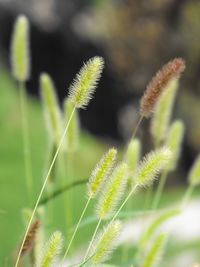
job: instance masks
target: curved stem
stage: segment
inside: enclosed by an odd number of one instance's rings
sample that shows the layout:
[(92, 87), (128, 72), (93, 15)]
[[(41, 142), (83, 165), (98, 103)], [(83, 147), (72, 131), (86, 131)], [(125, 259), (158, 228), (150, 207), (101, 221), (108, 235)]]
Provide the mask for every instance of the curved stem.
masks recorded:
[(56, 190), (50, 194), (46, 197), (40, 200), (39, 205), (39, 206), (44, 205), (55, 198), (59, 196), (66, 191), (67, 191), (77, 186), (85, 184), (88, 180), (89, 179), (85, 179), (83, 180), (79, 180), (67, 185), (63, 186), (57, 190)]
[(98, 230), (100, 226), (102, 219), (100, 218), (94, 232), (91, 240), (88, 247), (86, 252), (84, 258), (83, 262), (85, 262), (91, 248), (94, 240), (96, 236)]
[(65, 136), (69, 127), (71, 121), (76, 108), (75, 106), (66, 125), (65, 129), (58, 146), (52, 161), (48, 171), (45, 179), (38, 197), (30, 219), (22, 242), (17, 258), (15, 265), (15, 267), (17, 267), (20, 259), (23, 247), (32, 222), (39, 204), (41, 198), (48, 180), (49, 177), (52, 169), (56, 160), (61, 147), (65, 138)]
[(88, 199), (81, 215), (75, 229), (70, 241), (65, 253), (62, 260), (63, 262), (66, 257), (68, 253), (72, 243), (78, 230), (80, 224), (86, 211), (91, 200), (91, 198), (88, 198)]
[(33, 181), (32, 174), (31, 153), (30, 148), (30, 137), (29, 132), (28, 117), (27, 98), (25, 86), (24, 82), (19, 82), (20, 103), (21, 111), (22, 128), (23, 148), (24, 159), (25, 169), (26, 181), (28, 193), (29, 198), (31, 194), (32, 185)]

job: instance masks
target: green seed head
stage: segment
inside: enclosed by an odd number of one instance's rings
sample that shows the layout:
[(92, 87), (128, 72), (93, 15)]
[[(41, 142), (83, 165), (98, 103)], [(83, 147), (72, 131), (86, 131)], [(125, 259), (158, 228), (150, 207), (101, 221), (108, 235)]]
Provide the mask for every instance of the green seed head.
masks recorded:
[(11, 62), (12, 72), (15, 78), (19, 81), (27, 81), (30, 75), (30, 61), (29, 40), (29, 22), (27, 18), (23, 15), (20, 15), (17, 19), (15, 23), (13, 32), (12, 36), (11, 49)]
[(107, 227), (100, 233), (99, 234), (94, 242), (94, 245), (92, 249), (91, 256), (94, 254), (91, 261), (92, 263), (92, 265), (97, 265), (105, 261), (106, 260), (108, 260), (111, 253), (116, 246), (116, 243), (117, 239), (119, 236), (122, 227), (120, 222), (119, 221), (115, 221), (112, 223)]
[(55, 87), (51, 78), (48, 74), (44, 73), (40, 75), (40, 89), (44, 108), (44, 112), (48, 130), (50, 137), (56, 145), (58, 145), (60, 141), (62, 134), (62, 123), (60, 109), (58, 102), (58, 100), (55, 91), (56, 93)]
[(169, 130), (168, 136), (166, 140), (166, 145), (172, 152), (172, 157), (170, 161), (169, 162), (167, 169), (170, 171), (172, 171), (176, 169), (181, 152), (181, 147), (184, 135), (185, 129), (183, 122), (179, 120), (173, 122)]
[(130, 177), (129, 181), (131, 185), (133, 184), (132, 177), (133, 177), (136, 170), (138, 166), (139, 161), (141, 156), (141, 143), (139, 139), (133, 139), (129, 144), (125, 155), (125, 159), (127, 163), (129, 171), (129, 177)]
[(124, 163), (120, 163), (115, 169), (111, 177), (107, 182), (104, 189), (102, 190), (101, 191), (101, 195), (99, 200), (97, 204), (97, 216), (102, 219), (108, 219), (113, 213), (117, 207), (124, 193), (127, 184), (128, 170), (128, 166)]
[(91, 59), (90, 59), (81, 69), (79, 73), (77, 75), (74, 81), (70, 87), (69, 90), (69, 97), (73, 104), (76, 108), (85, 108), (88, 104), (94, 93), (102, 72), (104, 66), (104, 62), (103, 58), (99, 57), (95, 57)]
[(38, 260), (36, 264), (36, 267), (52, 267), (55, 262), (57, 259), (60, 253), (62, 248), (63, 242), (62, 234), (58, 231), (55, 231), (46, 245)]
[(102, 157), (99, 163), (98, 162), (90, 177), (89, 181), (87, 185), (87, 194), (89, 198), (94, 198), (96, 195), (101, 189), (105, 181), (108, 177), (112, 171), (116, 159), (117, 151), (116, 149), (112, 148)]
[(134, 177), (135, 184), (137, 184), (140, 186), (146, 186), (152, 183), (153, 180), (157, 178), (157, 177), (160, 173), (166, 167), (170, 160), (172, 155), (171, 151), (167, 148), (163, 147), (147, 154), (139, 165)]
[(189, 182), (192, 186), (196, 186), (200, 184), (200, 154), (196, 159), (189, 173)]

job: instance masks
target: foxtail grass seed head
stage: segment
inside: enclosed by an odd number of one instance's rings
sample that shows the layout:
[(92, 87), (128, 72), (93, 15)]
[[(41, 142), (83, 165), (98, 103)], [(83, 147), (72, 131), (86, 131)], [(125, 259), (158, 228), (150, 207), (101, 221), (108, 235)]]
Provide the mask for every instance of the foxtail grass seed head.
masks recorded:
[(114, 221), (114, 222), (109, 225), (109, 226), (104, 228), (104, 230), (100, 233), (98, 235), (94, 243), (90, 256), (94, 255), (91, 260), (91, 261), (93, 265), (97, 265), (108, 260), (110, 255), (112, 252), (116, 247), (116, 243), (122, 228), (121, 223), (118, 221)]
[(94, 93), (101, 75), (104, 66), (104, 62), (103, 58), (99, 57), (95, 57), (91, 59), (81, 68), (81, 69), (79, 73), (77, 75), (69, 89), (69, 97), (73, 104), (76, 108), (85, 108), (88, 104)]
[(37, 234), (40, 226), (40, 221), (38, 220), (36, 220), (31, 226), (29, 231), (27, 235), (24, 243), (22, 249), (21, 256), (23, 256), (32, 250), (32, 248), (33, 248), (36, 237)]
[(127, 163), (129, 171), (129, 175), (131, 178), (130, 184), (132, 184), (132, 177), (133, 177), (136, 170), (138, 166), (139, 161), (141, 156), (141, 144), (140, 140), (135, 138), (136, 139), (131, 140), (128, 146), (125, 156), (125, 160)]
[(136, 185), (137, 184), (140, 186), (147, 186), (151, 184), (153, 180), (155, 180), (158, 176), (162, 170), (166, 168), (172, 156), (171, 150), (166, 147), (163, 147), (151, 152), (146, 155), (139, 165), (135, 174), (134, 180)]
[(167, 168), (170, 171), (172, 171), (176, 169), (181, 152), (182, 143), (184, 135), (185, 129), (185, 127), (182, 121), (180, 120), (175, 120), (177, 121), (173, 122), (169, 130), (168, 136), (166, 140), (166, 145), (172, 152), (172, 156)]
[(165, 140), (166, 136), (168, 130), (172, 112), (175, 99), (178, 88), (179, 83), (179, 79), (172, 79), (168, 84), (158, 100), (155, 106), (155, 110), (152, 117), (151, 122), (151, 134), (153, 138), (154, 143), (156, 146), (160, 146), (163, 141)]
[(156, 238), (151, 247), (144, 260), (143, 267), (154, 267), (158, 266), (158, 265), (162, 258), (166, 241), (166, 235), (164, 234), (159, 234)]
[(23, 82), (27, 81), (30, 75), (30, 61), (29, 40), (29, 22), (27, 18), (23, 15), (20, 15), (16, 20), (14, 26), (12, 37), (11, 46), (11, 64), (13, 76), (19, 81)]
[(49, 134), (51, 139), (53, 140), (54, 144), (58, 145), (60, 141), (62, 134), (62, 124), (60, 108), (59, 106), (55, 88), (54, 84), (50, 76), (46, 73), (42, 73), (40, 77), (40, 88), (42, 99), (44, 110), (45, 117)]
[(128, 172), (128, 165), (122, 162), (115, 169), (111, 177), (107, 182), (105, 186), (104, 190), (101, 191), (101, 195), (97, 204), (97, 210), (96, 208), (97, 215), (100, 219), (104, 220), (109, 218), (113, 213), (117, 207), (124, 193), (127, 184)]
[(200, 154), (196, 159), (189, 173), (189, 183), (193, 186), (195, 186), (200, 185)]
[[(79, 139), (79, 123), (78, 114), (77, 110), (75, 110), (69, 126), (68, 130), (66, 134), (66, 148), (68, 152), (74, 152), (78, 149)], [(70, 116), (73, 111), (74, 107), (70, 100), (67, 98), (64, 102), (65, 120), (68, 121)]]
[(171, 61), (165, 65), (163, 67), (160, 71), (158, 71), (151, 81), (147, 86), (146, 90), (141, 100), (140, 112), (141, 116), (147, 117), (151, 116), (150, 115), (154, 110), (157, 102), (163, 92), (167, 87), (168, 83), (173, 79), (178, 79), (185, 68), (185, 61), (181, 58), (176, 58)]
[(57, 260), (62, 248), (63, 242), (62, 234), (58, 231), (57, 231), (53, 233), (50, 239), (46, 245), (36, 264), (36, 267), (52, 267), (53, 265)]
[(113, 148), (111, 149), (109, 149), (107, 153), (102, 157), (99, 163), (98, 162), (90, 177), (87, 186), (87, 194), (89, 198), (94, 198), (96, 195), (101, 189), (106, 179), (107, 179), (111, 172), (115, 163), (116, 158), (117, 154), (117, 150)]

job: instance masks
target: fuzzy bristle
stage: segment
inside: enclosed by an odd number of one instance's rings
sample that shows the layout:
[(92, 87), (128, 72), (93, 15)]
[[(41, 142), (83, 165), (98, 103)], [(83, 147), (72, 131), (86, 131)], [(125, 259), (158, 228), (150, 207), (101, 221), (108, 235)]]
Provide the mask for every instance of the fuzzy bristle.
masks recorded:
[(119, 221), (115, 221), (112, 223), (107, 227), (99, 234), (94, 242), (94, 245), (91, 254), (92, 255), (94, 254), (91, 261), (92, 262), (92, 266), (95, 265), (97, 265), (103, 262), (108, 259), (111, 253), (116, 246), (116, 241), (120, 233), (121, 229), (121, 224)]
[(79, 73), (77, 75), (69, 89), (69, 98), (72, 102), (75, 107), (78, 108), (85, 108), (88, 104), (94, 93), (104, 67), (104, 62), (103, 58), (99, 57), (95, 57), (91, 59), (81, 68), (81, 69)]
[(160, 71), (158, 71), (151, 81), (147, 86), (146, 90), (141, 100), (141, 104), (140, 111), (141, 116), (148, 117), (154, 110), (156, 103), (161, 95), (162, 93), (165, 89), (170, 81), (175, 78), (178, 79), (185, 68), (185, 61), (181, 58), (176, 58), (171, 61), (165, 65), (163, 67)]
[(103, 220), (109, 218), (110, 216), (114, 211), (122, 197), (127, 183), (128, 172), (128, 168), (126, 164), (122, 162), (122, 163), (117, 166), (113, 172), (112, 176), (111, 177), (107, 182), (104, 189), (101, 193), (101, 196), (98, 203), (97, 204), (97, 216)]
[(62, 248), (63, 240), (62, 234), (58, 231), (54, 232), (46, 245), (40, 256), (37, 260), (36, 267), (52, 267), (53, 265), (56, 261), (60, 253)]
[(100, 190), (101, 189), (104, 182), (110, 174), (112, 170), (115, 163), (117, 152), (117, 150), (113, 148), (112, 148), (108, 150), (108, 151), (101, 159), (97, 164), (90, 177), (87, 186), (87, 193), (89, 198), (94, 198), (95, 196)]
[(163, 169), (167, 167), (167, 165), (170, 160), (172, 156), (171, 152), (168, 148), (164, 147), (159, 149), (158, 149), (147, 154), (141, 162), (138, 167), (134, 177), (135, 183), (136, 184), (140, 186), (147, 186), (151, 184), (153, 180), (157, 178), (157, 177)]

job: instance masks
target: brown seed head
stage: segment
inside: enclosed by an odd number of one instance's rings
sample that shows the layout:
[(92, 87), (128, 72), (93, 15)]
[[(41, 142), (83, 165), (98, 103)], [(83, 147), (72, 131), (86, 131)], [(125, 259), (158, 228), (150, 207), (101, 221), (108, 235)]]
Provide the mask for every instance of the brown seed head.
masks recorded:
[(153, 112), (155, 105), (160, 96), (167, 86), (169, 82), (173, 79), (178, 79), (185, 68), (185, 61), (181, 58), (175, 58), (162, 67), (162, 69), (158, 71), (156, 75), (155, 75), (147, 86), (146, 90), (141, 100), (140, 111), (141, 116), (147, 117), (149, 116), (151, 112)]
[(38, 220), (36, 220), (32, 225), (26, 237), (26, 239), (23, 246), (21, 254), (21, 256), (23, 256), (27, 253), (32, 250), (35, 240), (36, 235), (40, 226), (40, 221)]

